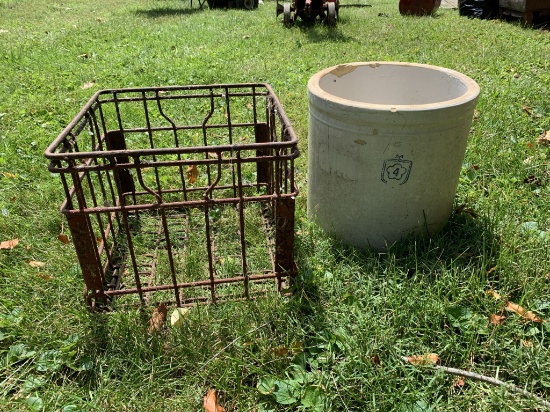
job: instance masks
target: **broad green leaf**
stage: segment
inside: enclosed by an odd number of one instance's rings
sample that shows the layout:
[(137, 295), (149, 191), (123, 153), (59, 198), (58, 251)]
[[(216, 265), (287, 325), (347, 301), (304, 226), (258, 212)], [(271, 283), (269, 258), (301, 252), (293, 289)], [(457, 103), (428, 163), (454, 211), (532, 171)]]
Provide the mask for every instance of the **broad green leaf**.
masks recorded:
[(407, 404), (401, 405), (400, 411), (403, 412), (432, 412), (434, 409), (424, 400), (417, 400), (417, 401), (411, 404)]
[(325, 405), (326, 399), (326, 395), (324, 391), (320, 386), (314, 385), (309, 385), (305, 390), (301, 400), (301, 405), (305, 407), (310, 408), (315, 411), (319, 411), (323, 410)]
[(533, 231), (538, 230), (538, 223), (536, 222), (525, 222), (520, 225), (521, 232), (522, 231)]
[(42, 353), (39, 357), (37, 364), (37, 370), (41, 372), (54, 371), (60, 369), (63, 364), (63, 361), (60, 356), (60, 352), (57, 350), (49, 350)]
[(455, 306), (448, 308), (446, 312), (449, 316), (457, 320), (465, 320), (471, 318), (473, 315), (473, 313), (469, 308), (460, 306)]
[(277, 380), (275, 383), (275, 391), (272, 393), (277, 403), (284, 405), (288, 405), (293, 404), (297, 402), (299, 398), (299, 389), (294, 381), (290, 380), (286, 381), (285, 380), (281, 381)]
[(36, 355), (36, 351), (29, 350), (25, 344), (17, 344), (11, 346), (8, 351), (7, 356), (8, 362), (17, 361), (30, 358)]
[(93, 363), (92, 359), (88, 356), (85, 356), (80, 360), (78, 370), (81, 371), (87, 371), (92, 369), (93, 367)]
[(43, 410), (43, 402), (41, 398), (40, 397), (32, 396), (33, 397), (28, 397), (25, 401), (25, 402), (30, 409), (30, 410), (34, 412), (38, 412)]
[(79, 335), (75, 333), (71, 335), (66, 339), (66, 340), (62, 342), (62, 346), (59, 350), (64, 351), (62, 352), (67, 352), (71, 351), (78, 342), (79, 340)]
[(294, 366), (302, 370), (306, 370), (307, 366), (308, 355), (307, 352), (301, 352), (294, 356), (292, 363)]
[(66, 405), (62, 408), (62, 412), (84, 412), (84, 410), (77, 406), (73, 404), (69, 404), (71, 405)]
[(264, 395), (268, 395), (272, 394), (275, 390), (276, 389), (275, 384), (276, 379), (275, 378), (271, 376), (267, 376), (262, 378), (258, 381), (257, 388), (260, 393)]
[(41, 386), (46, 382), (36, 377), (31, 376), (23, 383), (22, 392), (25, 396), (26, 395), (30, 393), (37, 388)]

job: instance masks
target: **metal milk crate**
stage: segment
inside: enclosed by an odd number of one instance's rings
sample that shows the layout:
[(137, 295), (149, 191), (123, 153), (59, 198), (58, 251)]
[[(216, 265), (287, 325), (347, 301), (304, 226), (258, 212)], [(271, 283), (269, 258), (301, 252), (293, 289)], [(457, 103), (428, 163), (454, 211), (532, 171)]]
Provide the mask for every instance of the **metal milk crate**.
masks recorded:
[(178, 306), (253, 298), (273, 290), (285, 291), (296, 272), (293, 249), (295, 196), (298, 192), (294, 179), (294, 159), (299, 156), (298, 140), (276, 95), (268, 84), (217, 84), (104, 90), (97, 92), (48, 148), (44, 155), (50, 160), (49, 171), (60, 175), (66, 198), (60, 209), (66, 217), (85, 283), (84, 297), (90, 310), (106, 309), (119, 304), (153, 304), (169, 302)]

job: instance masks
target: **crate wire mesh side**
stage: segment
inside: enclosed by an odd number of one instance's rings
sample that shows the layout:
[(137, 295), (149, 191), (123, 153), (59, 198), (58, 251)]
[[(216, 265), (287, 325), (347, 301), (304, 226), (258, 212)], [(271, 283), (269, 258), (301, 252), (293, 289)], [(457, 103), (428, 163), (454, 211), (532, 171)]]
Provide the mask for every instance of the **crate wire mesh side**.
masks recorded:
[(66, 198), (60, 210), (66, 217), (84, 279), (86, 304), (92, 310), (111, 307), (115, 299), (122, 304), (168, 302), (183, 306), (190, 304), (254, 298), (272, 289), (284, 291), (296, 273), (293, 250), (294, 236), (294, 199), (298, 192), (294, 180), (294, 160), (299, 154), (296, 136), (273, 90), (267, 84), (237, 84), (106, 90), (97, 92), (73, 120), (46, 150), (45, 155), (50, 161), (49, 170), (60, 175)]

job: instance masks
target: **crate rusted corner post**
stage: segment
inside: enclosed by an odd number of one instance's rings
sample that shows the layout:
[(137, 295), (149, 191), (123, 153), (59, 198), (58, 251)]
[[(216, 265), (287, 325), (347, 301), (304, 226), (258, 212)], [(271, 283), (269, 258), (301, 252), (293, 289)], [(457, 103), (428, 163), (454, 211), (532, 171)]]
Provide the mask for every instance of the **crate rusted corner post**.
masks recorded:
[[(256, 162), (257, 166), (257, 185), (259, 190), (262, 185), (266, 185), (266, 193), (271, 193), (272, 187), (272, 165), (270, 161), (264, 161), (260, 159)], [(269, 128), (267, 123), (257, 123), (255, 126), (255, 139), (256, 143), (270, 143), (270, 137)], [(272, 149), (268, 147), (261, 147), (256, 150), (256, 154), (259, 158), (272, 156)]]
[(96, 252), (96, 240), (90, 227), (89, 216), (82, 213), (67, 213), (66, 217), (75, 249), (80, 265), (86, 288), (95, 291), (102, 290), (104, 286), (104, 277), (101, 268), (101, 263), (98, 255)]
[[(127, 169), (115, 169), (114, 172), (115, 183), (119, 192), (119, 200), (122, 206), (125, 201), (125, 194), (130, 193), (135, 194), (135, 186), (130, 171)], [(105, 140), (108, 151), (125, 151), (127, 148), (123, 132), (118, 130), (113, 130), (105, 133)], [(129, 156), (125, 155), (114, 156), (114, 164), (129, 164)]]
[(296, 273), (296, 268), (294, 258), (294, 223), (295, 201), (293, 196), (291, 197), (278, 197), (274, 202), (275, 236), (275, 267), (278, 285), (277, 286), (279, 293), (282, 288), (283, 278), (288, 278), (291, 285)]

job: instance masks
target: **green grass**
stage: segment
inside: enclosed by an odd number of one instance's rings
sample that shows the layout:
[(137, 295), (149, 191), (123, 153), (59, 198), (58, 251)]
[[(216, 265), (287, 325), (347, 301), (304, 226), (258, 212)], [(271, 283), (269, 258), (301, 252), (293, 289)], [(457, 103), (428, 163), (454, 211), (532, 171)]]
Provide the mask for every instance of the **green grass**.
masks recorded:
[[(537, 410), (533, 402), (499, 388), (471, 380), (459, 387), (452, 376), (402, 363), (400, 357), (433, 352), (440, 356), (441, 364), (497, 377), (550, 399), (549, 323), (532, 324), (511, 313), (500, 327), (488, 323), (489, 314), (500, 313), (503, 304), (486, 295), (490, 288), (550, 321), (549, 243), (546, 238), (550, 226), (548, 148), (534, 142), (543, 131), (550, 130), (550, 32), (523, 28), (516, 23), (462, 19), (456, 10), (440, 10), (434, 18), (403, 18), (392, 0), (371, 1), (372, 7), (342, 7), (336, 29), (300, 23), (288, 30), (275, 17), (275, 2), (267, 1), (255, 11), (191, 9), (188, 2), (165, 0), (76, 1), (0, 0), (0, 241), (18, 238), (20, 243), (13, 250), (0, 250), (0, 411), (200, 411), (207, 388), (219, 389), (222, 403), (228, 411), (309, 410), (344, 411), (464, 411)], [(69, 231), (58, 209), (64, 196), (58, 176), (49, 174), (43, 151), (97, 89), (122, 87), (267, 81), (274, 87), (300, 139), (297, 179), (301, 190), (296, 216), (298, 274), (294, 296), (192, 308), (184, 326), (151, 336), (147, 332), (151, 310), (127, 309), (106, 314), (88, 314), (82, 299), (83, 284), (73, 247), (57, 241), (58, 233)], [(410, 61), (448, 67), (474, 78), (482, 88), (455, 203), (476, 212), (454, 214), (442, 233), (434, 238), (401, 243), (382, 254), (356, 250), (333, 241), (305, 218), (307, 147), (307, 81), (315, 72), (338, 63), (376, 60)], [(45, 263), (40, 269), (29, 266), (31, 260)]]

